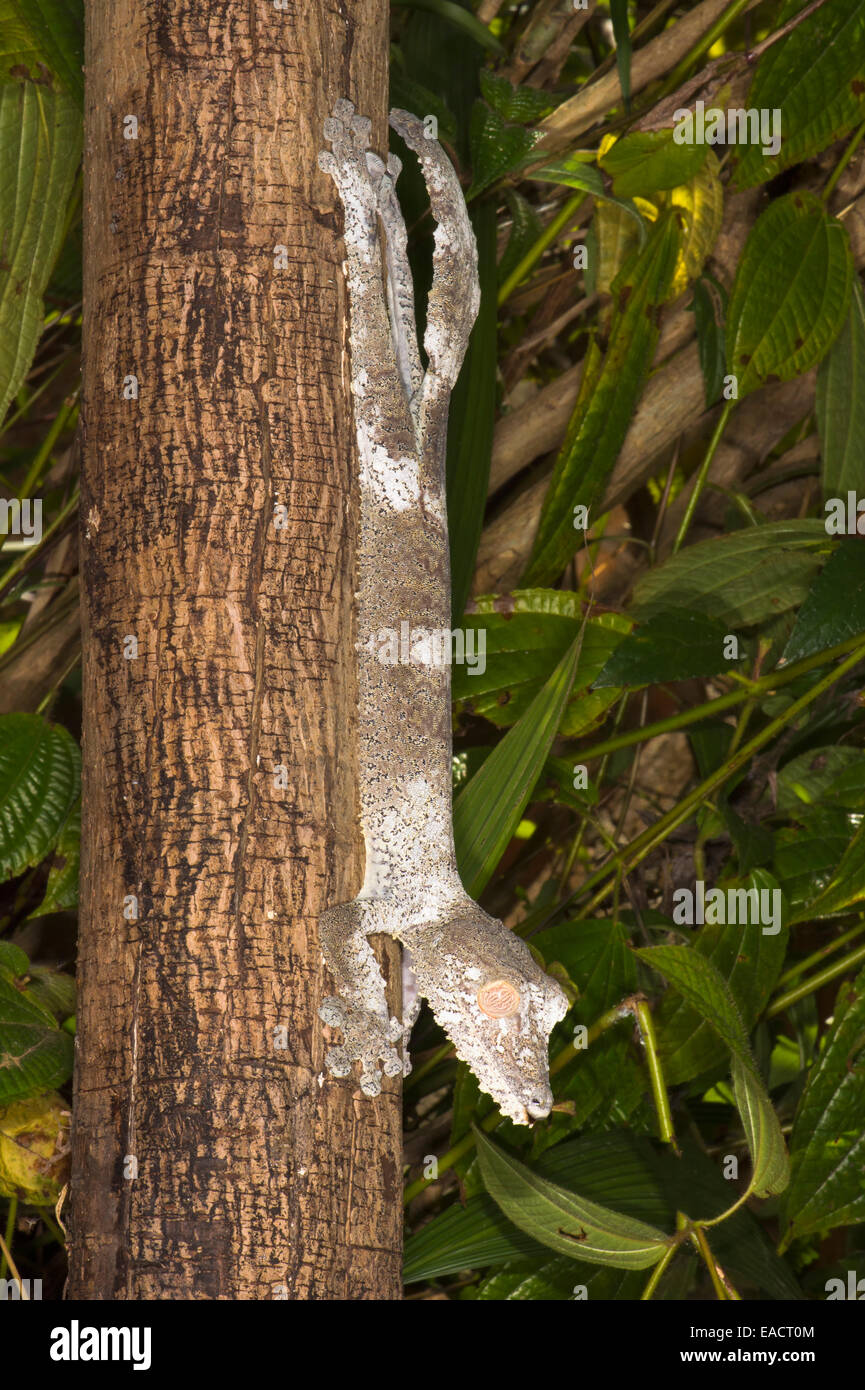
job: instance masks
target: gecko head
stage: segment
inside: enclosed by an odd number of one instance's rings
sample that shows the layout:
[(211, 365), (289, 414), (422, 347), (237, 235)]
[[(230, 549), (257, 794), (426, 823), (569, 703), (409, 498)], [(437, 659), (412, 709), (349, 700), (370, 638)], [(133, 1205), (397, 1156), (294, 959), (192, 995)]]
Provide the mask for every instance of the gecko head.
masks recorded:
[[(553, 1102), (549, 1079), (548, 1045), (551, 1031), (567, 1012), (568, 1001), (560, 986), (541, 969), (523, 941), (473, 903), (470, 908), (436, 934), (435, 959), (431, 969), (418, 971), (420, 990), (426, 995), (436, 1017), (455, 1045), (457, 1055), (469, 1065), (481, 1087), (513, 1122), (522, 1125), (549, 1115)], [(417, 971), (417, 956), (413, 947), (413, 963)]]

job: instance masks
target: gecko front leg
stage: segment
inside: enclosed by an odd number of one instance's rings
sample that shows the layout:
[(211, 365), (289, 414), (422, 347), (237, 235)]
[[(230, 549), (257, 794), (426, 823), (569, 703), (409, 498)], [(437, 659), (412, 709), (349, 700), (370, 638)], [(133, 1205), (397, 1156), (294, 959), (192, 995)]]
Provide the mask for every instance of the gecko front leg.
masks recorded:
[(342, 1031), (343, 1043), (327, 1050), (324, 1063), (333, 1076), (348, 1076), (356, 1059), (361, 1063), (360, 1089), (368, 1096), (379, 1095), (381, 1088), (379, 1062), (387, 1076), (406, 1074), (411, 1067), (400, 1055), (395, 1045), (404, 1044), (411, 1027), (389, 1015), (384, 982), (378, 963), (367, 939), (373, 933), (393, 934), (393, 920), (387, 904), (380, 900), (357, 899), (325, 911), (320, 919), (319, 930), (322, 949), (340, 993), (323, 1000), (319, 1015), (325, 1023)]

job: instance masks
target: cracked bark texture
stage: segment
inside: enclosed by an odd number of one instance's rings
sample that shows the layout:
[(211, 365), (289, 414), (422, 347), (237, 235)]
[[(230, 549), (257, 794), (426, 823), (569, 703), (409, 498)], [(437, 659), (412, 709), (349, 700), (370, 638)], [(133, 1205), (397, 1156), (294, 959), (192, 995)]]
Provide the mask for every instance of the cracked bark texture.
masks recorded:
[[(84, 814), (69, 1297), (92, 1299), (394, 1299), (400, 1291), (400, 1129), (398, 1081), (372, 1102), (352, 1082), (324, 1079), (317, 1004), (328, 991), (315, 928), (319, 911), (356, 893), (362, 870), (351, 743), (355, 706), (351, 622), (354, 550), (353, 447), (339, 215), (332, 183), (317, 168), (322, 122), (337, 96), (349, 96), (375, 117), (374, 136), (386, 148), (387, 0), (243, 0), (90, 1), (86, 60), (85, 341), (81, 531), (84, 669)], [(138, 377), (139, 399), (123, 399), (123, 380)], [(138, 119), (138, 139), (124, 139), (125, 116)], [(123, 917), (128, 895), (138, 898), (138, 920)], [(138, 640), (137, 659), (123, 656), (127, 637)], [(287, 248), (287, 269), (275, 266), (278, 246)]]

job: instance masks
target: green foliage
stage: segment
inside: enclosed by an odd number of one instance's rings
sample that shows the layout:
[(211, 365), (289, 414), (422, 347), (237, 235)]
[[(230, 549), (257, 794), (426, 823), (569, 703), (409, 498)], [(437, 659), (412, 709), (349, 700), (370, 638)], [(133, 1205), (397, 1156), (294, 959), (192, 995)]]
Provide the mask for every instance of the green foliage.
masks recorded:
[[(453, 668), (458, 791), (455, 824), (465, 880), (522, 935), (572, 1003), (550, 1041), (554, 1112), (528, 1131), (503, 1122), (464, 1064), (420, 1034), (405, 1118), (415, 1146), (438, 1155), (438, 1175), (410, 1173), (405, 1275), (415, 1292), (429, 1284), (453, 1298), (487, 1301), (720, 1297), (725, 1277), (745, 1299), (824, 1297), (818, 1264), (836, 1268), (826, 1233), (849, 1227), (847, 1269), (863, 1246), (861, 1006), (865, 952), (865, 737), (860, 690), (865, 652), (862, 540), (829, 529), (823, 500), (855, 498), (861, 493), (865, 340), (860, 247), (848, 238), (865, 95), (859, 0), (806, 9), (796, 1), (751, 12), (746, 31), (738, 5), (718, 21), (712, 67), (697, 49), (646, 90), (633, 61), (645, 41), (640, 10), (610, 5), (615, 38), (591, 16), (560, 55), (545, 7), (502, 5), (490, 28), (506, 57), (477, 51), (475, 83), (467, 65), (447, 81), (474, 216), (494, 208), (498, 224), (496, 302), (497, 425), (488, 447), (489, 399), (478, 383), (493, 359), (491, 316), (483, 359), (466, 369), (479, 420), (459, 402), (465, 521), (454, 467), (448, 481), (460, 539), (452, 547), (460, 598), (469, 591), (480, 511), (480, 477), (491, 455), (494, 492), (479, 543), (486, 593), (470, 602), (460, 624), (486, 652), (485, 668)], [(707, 107), (781, 110), (781, 149), (680, 141), (671, 112), (694, 107), (694, 90)], [(695, 898), (697, 882), (722, 895), (725, 913), (682, 917), (680, 889)], [(606, 113), (592, 106), (602, 73), (618, 68), (620, 84)], [(753, 208), (732, 196), (759, 183), (768, 187)], [(419, 1138), (450, 1115), (450, 1141)], [(648, 25), (652, 35), (681, 22), (675, 9)], [(779, 1207), (787, 1233), (776, 1251)]]

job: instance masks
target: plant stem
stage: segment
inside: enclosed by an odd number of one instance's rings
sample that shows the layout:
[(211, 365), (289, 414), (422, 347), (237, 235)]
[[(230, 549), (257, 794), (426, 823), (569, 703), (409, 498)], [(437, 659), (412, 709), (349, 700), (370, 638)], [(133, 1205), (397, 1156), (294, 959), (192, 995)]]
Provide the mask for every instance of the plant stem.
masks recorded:
[[(629, 872), (674, 830), (688, 818), (704, 799), (721, 786), (802, 712), (835, 684), (865, 657), (865, 647), (859, 634), (859, 645), (845, 661), (827, 675), (743, 746), (674, 807), (586, 880), (579, 892), (584, 893), (611, 875), (620, 871)], [(590, 901), (583, 910), (583, 916), (588, 916), (611, 894), (613, 883), (607, 883)]]
[(560, 210), (553, 218), (507, 278), (499, 289), (497, 302), (499, 306), (503, 305), (574, 215), (588, 195), (584, 192), (578, 192), (567, 199)]
[(704, 53), (708, 51), (729, 26), (749, 4), (752, 0), (734, 0), (713, 24), (701, 37), (688, 53), (686, 53), (653, 96), (655, 103), (678, 87), (684, 81), (692, 67)]
[(671, 1145), (677, 1156), (682, 1156), (675, 1137), (668, 1093), (658, 1052), (657, 1043), (651, 1011), (647, 1000), (640, 1000), (635, 1007), (635, 1014), (646, 1056), (646, 1062), (653, 1097), (658, 1118), (659, 1134), (662, 1141)]
[(865, 134), (865, 123), (864, 121), (854, 133), (830, 177), (822, 194), (822, 202), (827, 203), (844, 170)]
[(707, 1266), (716, 1296), (719, 1301), (741, 1301), (740, 1297), (721, 1268), (716, 1262), (704, 1233), (700, 1226), (691, 1224), (689, 1233), (692, 1240)]
[(23, 550), (16, 560), (11, 563), (0, 580), (0, 598), (5, 597), (5, 594), (16, 575), (29, 564), (34, 554), (51, 540), (60, 528), (75, 511), (79, 502), (79, 493), (76, 489), (54, 521), (43, 533), (41, 539), (37, 545)]
[(865, 944), (855, 951), (802, 982), (782, 995), (777, 996), (766, 1011), (766, 1018), (773, 1017), (783, 1012), (786, 1008), (857, 966), (861, 962), (865, 962)]
[(796, 962), (780, 975), (777, 984), (781, 985), (817, 964), (860, 935), (865, 931), (865, 921), (861, 921), (853, 927), (816, 951)]
[(673, 556), (679, 551), (690, 525), (705, 484), (708, 472), (735, 403), (735, 400), (727, 400), (722, 410), (711, 438), (702, 463), (696, 476), (672, 550)]
[(680, 1241), (670, 1245), (653, 1269), (649, 1280), (640, 1296), (641, 1301), (651, 1300), (667, 1268), (680, 1247)]
[(861, 633), (834, 647), (801, 660), (782, 669), (776, 669), (754, 682), (745, 682), (742, 687), (701, 705), (620, 735), (615, 735), (583, 751), (581, 755), (584, 760), (600, 757), (669, 732), (675, 732), (701, 720), (713, 717), (754, 697), (778, 689), (811, 670), (846, 654), (860, 642)]

